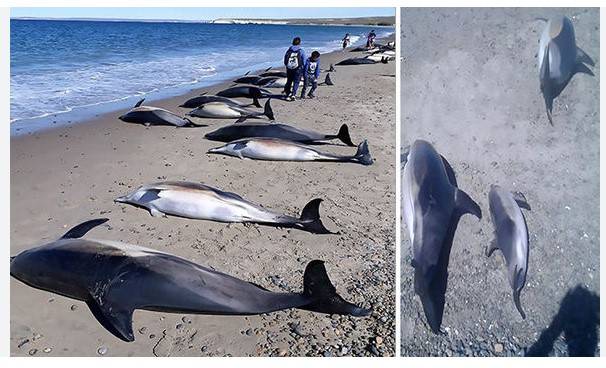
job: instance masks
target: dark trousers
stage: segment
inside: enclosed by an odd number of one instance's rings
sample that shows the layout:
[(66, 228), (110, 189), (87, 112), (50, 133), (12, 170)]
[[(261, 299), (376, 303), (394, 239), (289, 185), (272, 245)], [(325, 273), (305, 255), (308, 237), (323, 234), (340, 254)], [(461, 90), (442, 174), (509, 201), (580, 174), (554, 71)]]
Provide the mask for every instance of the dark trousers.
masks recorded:
[(306, 76), (305, 75), (303, 88), (301, 93), (301, 97), (305, 96), (305, 92), (308, 86), (311, 86), (309, 93), (312, 96), (318, 85), (315, 75), (307, 76)]
[[(295, 95), (297, 92), (299, 85), (301, 76), (300, 71), (299, 69), (293, 69), (295, 70), (287, 69), (287, 81), (284, 89), (284, 93), (287, 95), (291, 95), (289, 94)], [(292, 92), (291, 94), (291, 90), (292, 88)]]

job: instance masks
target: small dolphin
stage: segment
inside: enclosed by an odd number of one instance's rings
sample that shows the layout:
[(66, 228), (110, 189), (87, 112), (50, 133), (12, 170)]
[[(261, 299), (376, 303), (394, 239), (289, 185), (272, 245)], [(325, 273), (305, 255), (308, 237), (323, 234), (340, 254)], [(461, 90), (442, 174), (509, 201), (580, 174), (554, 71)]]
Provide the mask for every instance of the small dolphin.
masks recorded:
[(373, 161), (368, 149), (368, 144), (366, 140), (359, 144), (356, 154), (352, 156), (343, 156), (320, 152), (308, 146), (289, 141), (272, 138), (246, 138), (231, 142), (223, 146), (215, 148), (211, 148), (208, 153), (222, 154), (242, 158), (248, 158), (258, 160), (281, 161), (321, 161), (348, 162), (359, 163), (363, 165), (371, 165)]
[(544, 97), (548, 119), (551, 125), (553, 125), (552, 115), (553, 101), (563, 90), (576, 73), (584, 73), (593, 76), (593, 72), (584, 64), (594, 65), (593, 60), (581, 49), (576, 44), (574, 28), (570, 19), (564, 16), (559, 16), (548, 21), (539, 41), (538, 62), (540, 81), (540, 88)]
[(241, 77), (240, 77), (233, 81), (234, 83), (245, 84), (256, 84), (257, 81), (264, 77), (257, 75), (246, 75)]
[(455, 174), (446, 160), (434, 148), (430, 143), (418, 139), (413, 144), (407, 156), (404, 168), (402, 187), (402, 208), (413, 249), (414, 287), (421, 300), (427, 321), (433, 332), (438, 334), (442, 323), (448, 274), (448, 262), (453, 239), (459, 219), (464, 214), (469, 213), (481, 219), (481, 209), (468, 195), (457, 187)]
[(116, 202), (131, 204), (140, 207), (147, 208), (152, 216), (156, 217), (163, 216), (167, 214), (192, 219), (207, 220), (230, 223), (255, 223), (279, 227), (295, 228), (317, 234), (333, 234), (325, 228), (320, 219), (319, 208), (322, 199), (313, 199), (304, 207), (299, 218), (278, 213), (247, 201), (237, 194), (223, 191), (200, 183), (167, 181), (142, 186), (127, 195), (117, 198)]
[(192, 126), (199, 126), (187, 118), (181, 117), (167, 110), (161, 108), (149, 106), (141, 106), (145, 99), (141, 99), (132, 109), (125, 114), (121, 115), (119, 119), (125, 122), (143, 124), (147, 126), (152, 125), (171, 125), (179, 127)]
[(185, 108), (196, 108), (206, 103), (213, 102), (222, 102), (227, 104), (231, 106), (243, 107), (247, 107), (253, 105), (257, 107), (261, 107), (261, 106), (256, 96), (252, 96), (253, 102), (249, 104), (242, 103), (234, 99), (229, 98), (215, 95), (207, 95), (206, 92), (198, 96), (189, 99), (179, 106)]
[(253, 118), (260, 118), (264, 116), (271, 120), (275, 120), (273, 112), (270, 103), (271, 99), (267, 99), (264, 107), (264, 111), (262, 112), (255, 111), (223, 102), (209, 102), (200, 106), (185, 115), (202, 118), (225, 119), (230, 119), (234, 118), (242, 120)]
[(135, 341), (131, 320), (135, 309), (169, 313), (186, 313), (216, 315), (247, 315), (267, 313), (292, 308), (328, 314), (339, 314), (360, 317), (369, 315), (371, 311), (348, 302), (338, 295), (327, 274), (323, 261), (315, 260), (308, 263), (303, 276), (303, 291), (299, 293), (272, 292), (260, 286), (199, 265), (185, 259), (156, 250), (114, 241), (87, 239), (79, 239), (89, 231), (109, 219), (97, 219), (85, 222), (73, 228), (58, 240), (22, 252), (11, 259), (10, 272), (11, 276), (29, 286), (85, 302), (98, 322), (117, 338), (127, 342)]
[(230, 142), (245, 138), (274, 138), (309, 144), (334, 139), (338, 139), (349, 146), (355, 146), (351, 140), (347, 125), (343, 124), (336, 135), (329, 135), (307, 130), (305, 130), (284, 124), (278, 123), (237, 123), (220, 128), (205, 135), (206, 139), (225, 142)]
[(520, 208), (531, 210), (523, 194), (519, 192), (511, 193), (496, 185), (492, 185), (489, 194), (489, 204), (492, 221), (495, 227), (495, 238), (486, 250), (486, 254), (489, 258), (493, 252), (497, 249), (501, 250), (505, 259), (508, 271), (508, 277), (510, 285), (513, 290), (513, 297), (515, 306), (524, 320), (526, 316), (522, 309), (520, 301), (520, 294), (525, 284), (528, 265), (529, 247), (528, 232), (526, 222), (523, 214)]

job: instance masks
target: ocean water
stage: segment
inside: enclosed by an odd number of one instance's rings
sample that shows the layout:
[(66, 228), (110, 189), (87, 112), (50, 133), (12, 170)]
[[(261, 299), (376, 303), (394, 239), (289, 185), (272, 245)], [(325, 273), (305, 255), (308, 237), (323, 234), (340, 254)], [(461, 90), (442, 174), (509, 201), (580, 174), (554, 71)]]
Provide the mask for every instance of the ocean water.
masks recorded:
[[(349, 33), (353, 44), (362, 44), (370, 27), (348, 26), (239, 25), (189, 23), (104, 21), (10, 20), (11, 47), (10, 62), (11, 93), (10, 98), (11, 120), (11, 133), (16, 134), (46, 127), (52, 124), (72, 122), (97, 114), (129, 106), (143, 96), (150, 100), (181, 94), (190, 90), (233, 78), (249, 70), (281, 65), (283, 54), (294, 36), (300, 36), (306, 53), (312, 50), (324, 52), (340, 49), (343, 35)], [(393, 33), (393, 28), (374, 27), (379, 37)]]

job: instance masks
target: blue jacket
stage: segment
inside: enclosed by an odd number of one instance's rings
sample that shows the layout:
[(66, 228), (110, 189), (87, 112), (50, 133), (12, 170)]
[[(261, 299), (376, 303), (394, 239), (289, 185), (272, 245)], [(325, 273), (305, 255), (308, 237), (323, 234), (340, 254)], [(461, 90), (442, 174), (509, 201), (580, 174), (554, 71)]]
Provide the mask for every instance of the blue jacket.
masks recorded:
[[(304, 78), (306, 79), (309, 73), (310, 74), (311, 74), (309, 68), (311, 63), (312, 63), (311, 58), (311, 57), (306, 59), (304, 67)], [(314, 74), (316, 79), (319, 78), (320, 72), (320, 58), (319, 58), (315, 61), (316, 65), (316, 70), (312, 73)]]
[(300, 58), (300, 62), (299, 66), (296, 70), (302, 70), (304, 66), (306, 58), (304, 51), (301, 47), (297, 45), (292, 45), (294, 46), (290, 46), (284, 56), (284, 65), (286, 66), (288, 63), (288, 57), (290, 53), (290, 51), (295, 52), (299, 51)]

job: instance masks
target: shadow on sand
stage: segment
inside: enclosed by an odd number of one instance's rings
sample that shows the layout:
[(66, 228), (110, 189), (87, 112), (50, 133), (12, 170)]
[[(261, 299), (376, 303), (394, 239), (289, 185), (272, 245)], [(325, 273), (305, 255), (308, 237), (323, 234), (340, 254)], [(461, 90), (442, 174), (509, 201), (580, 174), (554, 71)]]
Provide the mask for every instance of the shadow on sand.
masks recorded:
[(539, 338), (526, 352), (525, 356), (548, 356), (552, 351), (554, 347), (554, 343), (563, 332), (566, 343), (569, 356), (595, 356), (598, 339), (598, 337), (600, 299), (598, 295), (588, 290), (580, 284), (574, 288), (569, 290), (561, 302), (559, 311), (553, 319), (549, 327), (542, 332)]

